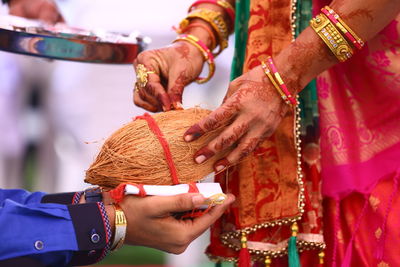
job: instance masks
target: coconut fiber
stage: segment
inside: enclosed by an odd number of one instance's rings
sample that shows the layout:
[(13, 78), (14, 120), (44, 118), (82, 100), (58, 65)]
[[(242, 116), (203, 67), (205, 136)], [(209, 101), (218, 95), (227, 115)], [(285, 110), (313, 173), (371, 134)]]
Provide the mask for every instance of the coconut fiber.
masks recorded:
[(196, 182), (202, 179), (213, 171), (213, 162), (227, 154), (217, 154), (212, 158), (201, 164), (195, 163), (193, 159), (194, 153), (218, 135), (222, 129), (209, 132), (195, 141), (189, 142), (184, 142), (183, 135), (188, 128), (199, 121), (212, 111), (197, 108), (192, 109), (172, 111), (151, 115), (147, 114), (138, 117), (115, 132), (106, 140), (95, 160), (86, 172), (85, 182), (98, 185), (107, 188), (113, 188), (122, 183), (129, 183), (155, 185), (167, 185)]

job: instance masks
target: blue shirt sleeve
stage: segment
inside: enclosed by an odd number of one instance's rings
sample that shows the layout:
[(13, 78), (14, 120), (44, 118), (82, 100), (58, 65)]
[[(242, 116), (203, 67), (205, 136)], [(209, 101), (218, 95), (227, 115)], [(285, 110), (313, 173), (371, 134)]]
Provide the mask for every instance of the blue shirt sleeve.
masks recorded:
[(34, 192), (32, 193), (22, 189), (0, 189), (0, 208), (3, 204), (3, 203), (6, 199), (15, 201), (16, 202), (22, 204), (35, 203), (39, 203), (44, 195), (46, 194), (42, 192)]
[(55, 266), (66, 266), (71, 259), (73, 251), (79, 250), (72, 220), (70, 214), (66, 205), (54, 204), (43, 204), (39, 202), (44, 194), (40, 192), (30, 193), (24, 190), (4, 189), (0, 189), (0, 240), (0, 260), (22, 256), (31, 255), (46, 265)]

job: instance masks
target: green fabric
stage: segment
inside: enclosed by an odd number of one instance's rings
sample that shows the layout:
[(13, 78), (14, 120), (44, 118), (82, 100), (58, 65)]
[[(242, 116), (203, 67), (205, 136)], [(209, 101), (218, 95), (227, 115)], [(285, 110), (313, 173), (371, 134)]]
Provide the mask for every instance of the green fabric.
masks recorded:
[[(231, 81), (242, 74), (246, 51), (248, 23), (250, 11), (250, 0), (238, 0), (236, 3), (235, 38), (235, 49), (231, 72)], [(301, 112), (301, 122), (302, 136), (306, 136), (307, 141), (317, 142), (318, 136), (318, 109), (316, 84), (315, 79), (300, 92), (299, 96)], [(296, 38), (309, 24), (309, 22), (312, 17), (312, 0), (297, 0), (296, 18), (296, 31), (295, 29)], [(296, 244), (297, 238), (292, 236), (289, 240), (288, 249), (289, 267), (301, 267), (300, 263), (299, 256)]]
[[(300, 112), (302, 129), (302, 135), (312, 135), (313, 139), (317, 139), (318, 119), (319, 115), (318, 111), (317, 94), (316, 83), (314, 79), (299, 93), (301, 113)], [(297, 0), (296, 18), (297, 16), (296, 25), (296, 37), (308, 26), (310, 21), (312, 17), (312, 0)]]
[(297, 242), (297, 238), (296, 236), (292, 236), (289, 240), (288, 247), (288, 255), (289, 267), (301, 267), (299, 256), (297, 249), (296, 242)]
[(236, 15), (235, 20), (235, 46), (234, 53), (231, 70), (231, 80), (233, 80), (237, 77), (241, 75), (243, 71), (243, 67), (246, 53), (246, 47), (248, 35), (247, 31), (248, 29), (248, 23), (250, 12), (250, 0), (237, 0), (236, 2), (235, 11)]

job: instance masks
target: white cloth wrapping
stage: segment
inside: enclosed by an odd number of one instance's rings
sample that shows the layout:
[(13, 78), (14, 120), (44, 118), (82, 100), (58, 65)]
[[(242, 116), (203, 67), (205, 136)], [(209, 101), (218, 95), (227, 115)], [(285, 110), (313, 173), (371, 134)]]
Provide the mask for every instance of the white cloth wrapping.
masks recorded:
[[(143, 188), (147, 195), (162, 196), (171, 196), (190, 192), (189, 191), (189, 184), (179, 184), (177, 185), (173, 185), (169, 186), (165, 185), (143, 185)], [(195, 184), (198, 189), (200, 194), (201, 194), (207, 199), (211, 198), (215, 201), (223, 201), (227, 197), (223, 193), (221, 187), (219, 183), (197, 183)], [(134, 185), (127, 184), (125, 188), (125, 195), (131, 194), (135, 195), (139, 195), (139, 188)], [(216, 199), (212, 198), (216, 195)]]

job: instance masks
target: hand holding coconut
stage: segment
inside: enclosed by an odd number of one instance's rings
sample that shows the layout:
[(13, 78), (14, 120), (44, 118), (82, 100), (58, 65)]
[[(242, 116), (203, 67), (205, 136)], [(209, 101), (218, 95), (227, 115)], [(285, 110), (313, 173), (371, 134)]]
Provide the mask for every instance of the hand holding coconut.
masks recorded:
[[(126, 196), (120, 204), (121, 208), (123, 209), (127, 219), (127, 228), (125, 244), (145, 246), (165, 251), (170, 253), (179, 254), (184, 252), (190, 243), (210, 227), (224, 212), (234, 200), (233, 195), (229, 195), (223, 204), (214, 206), (205, 214), (192, 220), (184, 220), (176, 219), (173, 214), (192, 210), (198, 208), (205, 203), (206, 199), (200, 194), (183, 194), (174, 196), (151, 196), (143, 198), (132, 196)], [(111, 225), (114, 224), (112, 220)]]

